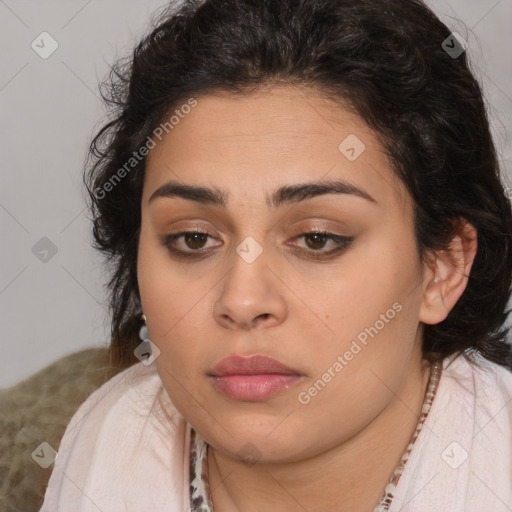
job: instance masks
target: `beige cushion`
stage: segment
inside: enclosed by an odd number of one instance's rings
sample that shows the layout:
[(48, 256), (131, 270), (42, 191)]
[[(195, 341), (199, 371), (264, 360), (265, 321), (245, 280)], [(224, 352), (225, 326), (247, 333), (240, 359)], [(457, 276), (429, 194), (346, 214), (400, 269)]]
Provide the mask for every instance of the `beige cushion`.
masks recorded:
[(44, 494), (54, 463), (44, 470), (32, 457), (32, 453), (43, 442), (47, 442), (57, 452), (66, 427), (72, 416), (79, 406), (91, 393), (119, 371), (110, 367), (108, 363), (107, 348), (93, 348), (77, 352), (60, 359), (19, 383), (9, 388), (0, 390), (0, 512), (27, 512), (38, 511), (42, 504)]

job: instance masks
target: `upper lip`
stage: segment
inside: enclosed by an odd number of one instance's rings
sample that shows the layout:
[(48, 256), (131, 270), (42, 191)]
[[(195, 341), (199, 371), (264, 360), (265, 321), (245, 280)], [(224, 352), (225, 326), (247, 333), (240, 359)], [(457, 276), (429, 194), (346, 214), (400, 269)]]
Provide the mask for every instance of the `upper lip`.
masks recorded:
[(221, 360), (213, 369), (211, 373), (212, 376), (237, 375), (278, 374), (300, 375), (299, 372), (287, 366), (275, 359), (265, 355), (257, 355), (244, 356), (236, 355), (227, 357)]

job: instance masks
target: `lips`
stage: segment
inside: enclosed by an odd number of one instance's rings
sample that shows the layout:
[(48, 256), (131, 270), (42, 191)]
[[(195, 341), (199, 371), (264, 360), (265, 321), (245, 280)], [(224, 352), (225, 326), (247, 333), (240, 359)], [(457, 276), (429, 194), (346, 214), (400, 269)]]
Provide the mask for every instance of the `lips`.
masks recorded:
[(250, 356), (230, 356), (220, 361), (214, 368), (211, 375), (217, 377), (227, 375), (254, 375), (271, 374), (294, 375), (301, 375), (298, 371), (288, 367), (275, 359), (268, 356), (260, 355), (254, 355)]
[(301, 379), (302, 375), (297, 371), (270, 357), (262, 355), (255, 355), (251, 356), (231, 356), (224, 359), (217, 364), (210, 375), (212, 378), (215, 389), (231, 399), (246, 401), (263, 401), (288, 388)]

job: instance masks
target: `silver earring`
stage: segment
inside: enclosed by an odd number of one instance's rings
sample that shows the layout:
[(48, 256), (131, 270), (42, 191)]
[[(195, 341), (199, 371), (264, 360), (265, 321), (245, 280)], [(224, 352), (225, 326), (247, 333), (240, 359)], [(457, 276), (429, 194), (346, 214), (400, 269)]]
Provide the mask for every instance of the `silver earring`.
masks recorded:
[(141, 317), (144, 323), (143, 327), (142, 325), (139, 331), (139, 337), (142, 341), (146, 341), (144, 340), (148, 339), (148, 333), (146, 323), (146, 317), (143, 313)]
[(440, 280), (440, 278), (436, 277), (433, 281), (433, 283), (438, 283)]
[(146, 324), (146, 316), (143, 314), (140, 316), (144, 323), (141, 327), (139, 331), (139, 337), (142, 341), (134, 351), (135, 356), (141, 361), (143, 365), (148, 366), (153, 363), (155, 359), (159, 357), (160, 351), (158, 347), (150, 340), (148, 336), (148, 332)]

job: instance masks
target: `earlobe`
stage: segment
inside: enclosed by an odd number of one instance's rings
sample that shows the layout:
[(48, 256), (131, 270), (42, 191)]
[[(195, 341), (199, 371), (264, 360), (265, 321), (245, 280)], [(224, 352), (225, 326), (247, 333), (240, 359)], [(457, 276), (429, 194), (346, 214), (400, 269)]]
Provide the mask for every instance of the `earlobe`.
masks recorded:
[(424, 283), (424, 291), (419, 318), (421, 322), (428, 324), (436, 324), (442, 322), (453, 308), (466, 288), (471, 270), (477, 251), (477, 231), (466, 219), (459, 219), (454, 222), (455, 232), (449, 248), (445, 250), (436, 251), (427, 265), (425, 275), (429, 276)]

